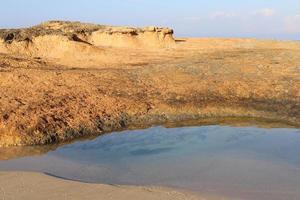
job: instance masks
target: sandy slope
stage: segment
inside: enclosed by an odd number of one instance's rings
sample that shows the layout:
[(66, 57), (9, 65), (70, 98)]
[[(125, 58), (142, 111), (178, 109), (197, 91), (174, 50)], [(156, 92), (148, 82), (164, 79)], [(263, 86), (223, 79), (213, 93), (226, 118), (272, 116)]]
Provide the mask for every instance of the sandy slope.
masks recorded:
[(171, 189), (154, 187), (115, 186), (99, 184), (90, 184), (71, 181), (64, 180), (37, 173), (21, 172), (0, 172), (0, 199), (7, 200), (23, 200), (27, 199), (34, 200), (78, 200), (88, 200), (92, 199), (97, 200), (150, 200), (201, 200), (202, 198), (176, 191)]
[[(151, 28), (141, 29), (125, 28), (65, 22), (52, 22), (22, 30), (2, 30), (0, 36), (0, 82), (0, 146), (43, 144), (67, 140), (91, 134), (99, 134), (110, 131), (128, 128), (130, 126), (146, 126), (160, 123), (210, 117), (260, 117), (277, 120), (282, 120), (288, 123), (300, 124), (300, 43), (284, 41), (263, 41), (251, 39), (178, 39), (174, 40), (170, 29)], [(99, 39), (94, 38), (96, 33), (104, 34), (106, 43)]]

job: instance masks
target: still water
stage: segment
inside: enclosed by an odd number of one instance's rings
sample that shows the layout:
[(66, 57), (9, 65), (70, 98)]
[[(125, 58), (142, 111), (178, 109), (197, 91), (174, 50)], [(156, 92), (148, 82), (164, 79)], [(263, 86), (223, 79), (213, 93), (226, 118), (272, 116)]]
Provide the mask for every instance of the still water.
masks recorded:
[(208, 126), (197, 126), (177, 128), (165, 128), (161, 126), (142, 130), (126, 131), (104, 135), (92, 140), (76, 142), (55, 149), (43, 155), (30, 156), (0, 161), (0, 170), (25, 170), (42, 172), (62, 178), (87, 182), (95, 182), (113, 184), (154, 185), (175, 187), (209, 195), (218, 195), (228, 197), (232, 199), (261, 200), (300, 200), (300, 130), (296, 128), (259, 128), (254, 126), (244, 127), (238, 127), (218, 125), (210, 125)]

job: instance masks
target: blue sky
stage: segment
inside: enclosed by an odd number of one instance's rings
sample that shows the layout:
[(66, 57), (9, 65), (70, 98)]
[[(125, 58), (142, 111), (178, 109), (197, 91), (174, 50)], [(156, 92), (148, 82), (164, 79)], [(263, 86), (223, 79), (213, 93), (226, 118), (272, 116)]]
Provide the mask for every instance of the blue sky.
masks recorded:
[(0, 28), (17, 27), (22, 27), (37, 24), (43, 21), (58, 19), (65, 20), (72, 20), (104, 24), (140, 26), (155, 25), (170, 27), (174, 29), (177, 36), (200, 37), (243, 37), (260, 38), (283, 39), (295, 39), (300, 40), (300, 0), (193, 0), (84, 0), (7, 0), (1, 2), (0, 9)]

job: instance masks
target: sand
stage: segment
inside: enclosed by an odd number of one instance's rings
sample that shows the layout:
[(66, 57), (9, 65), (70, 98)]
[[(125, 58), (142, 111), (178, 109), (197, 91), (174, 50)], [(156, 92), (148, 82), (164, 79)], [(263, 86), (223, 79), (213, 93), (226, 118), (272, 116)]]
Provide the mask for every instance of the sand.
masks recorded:
[(300, 42), (245, 39), (200, 38), (174, 38), (172, 29), (151, 27), (144, 28), (114, 27), (73, 22), (55, 22), (44, 23), (27, 29), (0, 30), (0, 147), (20, 145), (31, 145), (63, 142), (89, 135), (98, 135), (108, 132), (139, 126), (145, 127), (159, 124), (212, 117), (256, 117), (300, 125)]
[(100, 200), (143, 200), (204, 200), (204, 198), (197, 197), (197, 196), (167, 188), (153, 187), (122, 186), (84, 183), (60, 179), (48, 176), (44, 174), (27, 172), (0, 172), (0, 200), (23, 200), (27, 199), (34, 200), (65, 200), (69, 199), (76, 200), (91, 200), (89, 199)]

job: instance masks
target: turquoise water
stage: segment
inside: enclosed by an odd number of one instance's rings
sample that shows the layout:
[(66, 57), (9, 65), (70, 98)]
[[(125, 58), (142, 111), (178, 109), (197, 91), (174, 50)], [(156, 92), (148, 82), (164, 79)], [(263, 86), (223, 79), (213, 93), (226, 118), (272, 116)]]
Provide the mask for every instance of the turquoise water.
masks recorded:
[(212, 125), (208, 126), (173, 128), (155, 127), (144, 130), (126, 131), (104, 135), (92, 140), (73, 143), (61, 147), (44, 155), (31, 156), (5, 161), (0, 161), (0, 170), (24, 170), (44, 172), (51, 175), (63, 178), (88, 182), (95, 182), (113, 184), (151, 185), (170, 186), (189, 190), (210, 195), (215, 194), (235, 199), (264, 200), (287, 200), (300, 199), (300, 130), (295, 128), (276, 128), (236, 127)]

